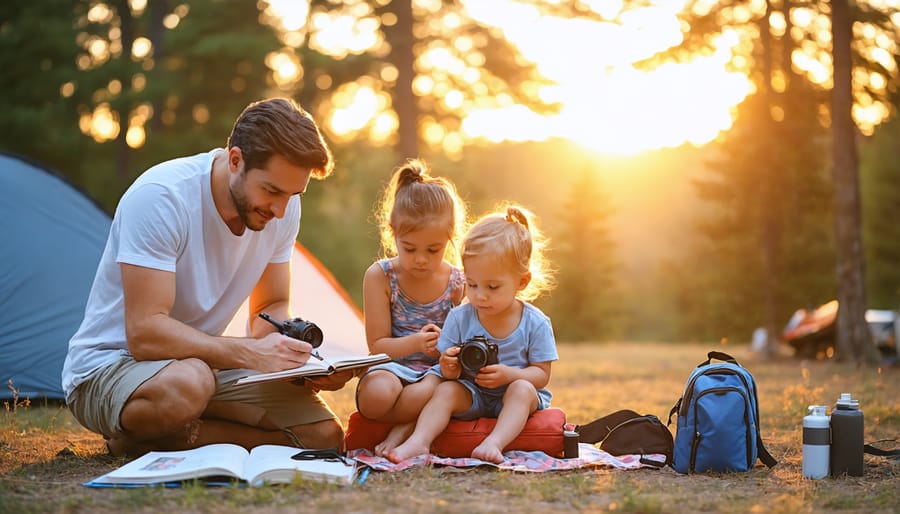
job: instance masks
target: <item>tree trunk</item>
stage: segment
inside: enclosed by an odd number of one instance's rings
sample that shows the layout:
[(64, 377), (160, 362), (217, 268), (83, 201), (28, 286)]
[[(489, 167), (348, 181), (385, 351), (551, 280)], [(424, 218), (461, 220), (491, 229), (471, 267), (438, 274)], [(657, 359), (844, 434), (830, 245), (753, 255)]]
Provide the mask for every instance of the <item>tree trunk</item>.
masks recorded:
[[(166, 67), (164, 62), (166, 49), (164, 41), (166, 32), (163, 22), (166, 15), (169, 11), (167, 0), (155, 0), (149, 4), (150, 12), (150, 22), (149, 37), (152, 43), (154, 51), (154, 59), (156, 64), (153, 71), (153, 78), (156, 80), (164, 80), (163, 75), (166, 71)], [(152, 101), (153, 115), (152, 121), (148, 125), (157, 131), (162, 129), (162, 113), (164, 109), (164, 95), (155, 95)]]
[(877, 362), (877, 356), (865, 319), (866, 301), (864, 279), (864, 261), (861, 231), (861, 216), (856, 139), (856, 128), (852, 118), (851, 59), (852, 22), (848, 0), (832, 0), (832, 21), (834, 80), (831, 102), (833, 176), (835, 193), (836, 288), (839, 307), (836, 323), (836, 347), (835, 359), (840, 360), (851, 360), (859, 364)]
[[(760, 204), (760, 220), (762, 224), (762, 243), (764, 276), (761, 281), (765, 306), (764, 313), (764, 325), (767, 335), (766, 346), (762, 353), (767, 357), (776, 353), (778, 344), (777, 335), (779, 331), (777, 320), (782, 309), (782, 302), (778, 284), (782, 275), (780, 260), (782, 234), (780, 204), (776, 199), (777, 193), (777, 177), (781, 176), (780, 170), (781, 166), (773, 152), (777, 144), (776, 139), (781, 128), (768, 111), (763, 117), (767, 129), (764, 137), (768, 143), (762, 145), (760, 159), (761, 165)], [(760, 31), (763, 65), (763, 76), (765, 83), (761, 89), (765, 99), (764, 105), (770, 109), (774, 104), (776, 97), (772, 90), (772, 83), (774, 64), (773, 40), (768, 22), (773, 2), (767, 1), (766, 16), (760, 21)]]
[(412, 85), (415, 74), (414, 66), (415, 60), (414, 48), (412, 0), (400, 0), (391, 3), (396, 6), (395, 13), (397, 17), (397, 23), (390, 29), (391, 59), (398, 70), (397, 82), (393, 98), (395, 111), (398, 117), (398, 139), (396, 150), (400, 159), (418, 157), (418, 110)]
[(118, 102), (119, 126), (119, 133), (115, 141), (116, 149), (116, 162), (117, 176), (121, 185), (127, 187), (131, 179), (129, 169), (130, 165), (131, 149), (128, 145), (126, 140), (131, 108), (130, 98), (131, 80), (131, 52), (135, 37), (135, 28), (128, 0), (119, 0), (115, 5), (121, 20), (122, 61), (121, 72), (117, 78), (121, 81), (121, 90), (119, 94), (122, 101)]

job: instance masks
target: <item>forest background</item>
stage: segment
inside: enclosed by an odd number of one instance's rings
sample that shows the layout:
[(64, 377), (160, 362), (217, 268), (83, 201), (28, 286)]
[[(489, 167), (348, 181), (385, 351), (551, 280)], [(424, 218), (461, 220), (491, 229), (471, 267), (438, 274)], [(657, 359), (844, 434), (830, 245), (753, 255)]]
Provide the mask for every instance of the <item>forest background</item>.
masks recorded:
[[(560, 340), (748, 341), (754, 328), (781, 329), (797, 308), (818, 305), (836, 297), (835, 189), (832, 172), (830, 2), (820, 1), (496, 2), (413, 0), (279, 2), (207, 0), (46, 1), (0, 3), (0, 150), (27, 156), (58, 171), (112, 212), (125, 189), (143, 170), (160, 161), (224, 145), (234, 119), (249, 102), (271, 96), (295, 97), (321, 124), (338, 160), (336, 173), (304, 196), (300, 241), (320, 259), (361, 306), (362, 274), (380, 252), (371, 210), (395, 166), (411, 156), (425, 158), (435, 173), (453, 180), (475, 216), (508, 199), (533, 209), (551, 240), (551, 258), (558, 271), (558, 288), (537, 303), (550, 315)], [(665, 6), (684, 37), (643, 54), (627, 51), (627, 44), (560, 46), (536, 33), (532, 39), (557, 51), (559, 60), (602, 72), (604, 54), (627, 54), (631, 71), (649, 71), (719, 53), (723, 33), (734, 39), (723, 67), (748, 79), (749, 89), (728, 111), (728, 123), (703, 140), (678, 139), (656, 142), (645, 139), (660, 122), (659, 104), (683, 104), (685, 128), (713, 103), (687, 102), (664, 80), (628, 100), (638, 133), (622, 143), (613, 136), (628, 129), (606, 113), (587, 111), (577, 139), (546, 133), (538, 116), (558, 113), (565, 99), (540, 94), (552, 82), (507, 31), (474, 14), (475, 5), (501, 5), (510, 12), (526, 5), (536, 18), (624, 26), (646, 6)], [(850, 4), (853, 110), (858, 158), (866, 299), (869, 308), (900, 308), (900, 252), (900, 124), (896, 120), (900, 27), (897, 0), (868, 0)], [(472, 130), (479, 108), (534, 115), (501, 119), (499, 135)], [(715, 92), (720, 85), (698, 77), (693, 88)], [(344, 26), (353, 37), (333, 38), (333, 28)], [(369, 116), (359, 116), (359, 105), (370, 107)]]

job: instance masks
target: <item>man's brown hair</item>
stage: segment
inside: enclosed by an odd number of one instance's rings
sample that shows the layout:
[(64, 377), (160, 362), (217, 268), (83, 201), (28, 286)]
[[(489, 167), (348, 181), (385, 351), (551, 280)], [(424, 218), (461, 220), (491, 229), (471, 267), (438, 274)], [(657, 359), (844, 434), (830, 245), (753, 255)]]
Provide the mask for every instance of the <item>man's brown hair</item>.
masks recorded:
[(240, 147), (247, 170), (264, 168), (273, 155), (278, 155), (294, 165), (310, 169), (314, 178), (325, 179), (333, 170), (333, 157), (317, 125), (310, 114), (303, 109), (293, 100), (286, 98), (273, 98), (252, 103), (246, 107), (237, 119), (227, 142), (227, 148)]

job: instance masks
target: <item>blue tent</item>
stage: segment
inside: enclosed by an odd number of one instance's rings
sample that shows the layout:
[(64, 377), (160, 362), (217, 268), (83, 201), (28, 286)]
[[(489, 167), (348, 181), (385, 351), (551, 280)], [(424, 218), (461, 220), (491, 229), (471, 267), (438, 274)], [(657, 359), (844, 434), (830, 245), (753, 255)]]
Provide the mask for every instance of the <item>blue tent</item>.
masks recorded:
[(9, 154), (0, 154), (0, 293), (0, 399), (20, 398), (62, 400), (61, 371), (70, 338), (78, 328), (101, 254), (110, 228), (111, 218), (96, 203), (56, 174), (39, 165)]

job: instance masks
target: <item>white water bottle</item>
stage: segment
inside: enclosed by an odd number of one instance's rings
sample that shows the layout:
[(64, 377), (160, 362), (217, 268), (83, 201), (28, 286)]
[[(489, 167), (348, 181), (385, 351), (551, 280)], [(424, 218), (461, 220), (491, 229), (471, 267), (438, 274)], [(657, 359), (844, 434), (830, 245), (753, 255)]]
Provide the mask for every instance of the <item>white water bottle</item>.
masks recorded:
[(828, 476), (830, 467), (830, 450), (831, 438), (830, 417), (826, 415), (826, 406), (822, 405), (808, 406), (809, 414), (803, 418), (802, 476), (806, 478), (821, 479)]

